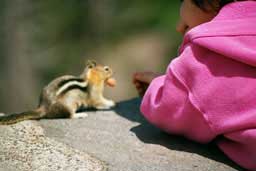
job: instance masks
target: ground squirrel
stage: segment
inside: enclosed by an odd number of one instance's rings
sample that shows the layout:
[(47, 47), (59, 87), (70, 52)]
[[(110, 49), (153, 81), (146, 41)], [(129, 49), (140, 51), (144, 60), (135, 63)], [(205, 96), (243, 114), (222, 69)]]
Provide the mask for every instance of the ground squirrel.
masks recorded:
[(108, 109), (116, 105), (115, 104), (114, 101), (104, 98), (103, 95), (104, 85), (106, 84), (113, 87), (117, 82), (112, 78), (113, 72), (111, 68), (107, 66), (97, 65), (95, 61), (88, 61), (86, 65), (85, 69), (81, 75), (76, 77), (77, 76), (67, 75), (59, 77), (50, 82), (47, 86), (43, 88), (40, 98), (38, 108), (34, 110), (16, 114), (8, 114), (0, 117), (0, 124), (4, 125), (9, 124), (13, 124), (25, 120), (31, 119), (52, 118), (76, 118), (85, 117), (88, 115), (85, 113), (76, 113), (79, 108), (82, 107), (86, 108), (91, 107), (98, 109)]

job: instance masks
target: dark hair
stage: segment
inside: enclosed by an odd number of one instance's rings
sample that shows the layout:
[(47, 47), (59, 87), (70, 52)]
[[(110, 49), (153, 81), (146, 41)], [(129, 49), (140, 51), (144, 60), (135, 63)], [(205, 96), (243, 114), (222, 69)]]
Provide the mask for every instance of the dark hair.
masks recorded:
[(236, 1), (234, 0), (219, 0), (219, 4), (216, 4), (216, 0), (192, 0), (193, 3), (201, 9), (203, 10), (207, 10), (207, 7), (211, 6), (209, 7), (213, 8), (211, 9), (218, 10), (227, 4)]

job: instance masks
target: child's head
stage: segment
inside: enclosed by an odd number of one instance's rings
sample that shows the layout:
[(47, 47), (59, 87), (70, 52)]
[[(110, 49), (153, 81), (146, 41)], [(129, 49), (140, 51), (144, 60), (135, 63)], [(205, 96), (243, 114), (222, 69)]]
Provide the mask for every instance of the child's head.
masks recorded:
[(214, 17), (223, 6), (231, 2), (233, 2), (236, 0), (181, 0), (182, 3), (180, 9), (180, 18), (179, 22), (177, 26), (177, 31), (183, 34), (183, 35), (189, 30), (196, 26), (209, 21)]

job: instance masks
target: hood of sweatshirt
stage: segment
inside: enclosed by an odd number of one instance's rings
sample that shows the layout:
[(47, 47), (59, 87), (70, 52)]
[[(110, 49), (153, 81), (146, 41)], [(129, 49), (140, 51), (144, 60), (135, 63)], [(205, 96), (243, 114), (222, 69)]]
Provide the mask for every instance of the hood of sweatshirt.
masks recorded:
[(188, 43), (193, 43), (208, 49), (226, 57), (256, 67), (256, 1), (243, 1), (231, 3), (223, 7), (220, 11), (217, 16), (212, 19), (211, 21), (200, 25), (192, 29), (185, 34), (183, 42), (180, 49), (180, 53), (182, 53)]

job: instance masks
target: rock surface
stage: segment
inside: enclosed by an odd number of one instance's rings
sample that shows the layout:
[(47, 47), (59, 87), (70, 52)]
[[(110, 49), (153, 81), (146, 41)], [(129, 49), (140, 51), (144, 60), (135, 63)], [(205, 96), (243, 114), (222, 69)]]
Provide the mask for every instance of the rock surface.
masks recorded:
[(198, 144), (177, 136), (169, 135), (152, 126), (143, 119), (139, 112), (140, 99), (133, 99), (128, 101), (120, 102), (117, 107), (110, 111), (87, 111), (89, 117), (81, 119), (63, 119), (53, 120), (27, 121), (10, 126), (0, 126), (0, 171), (15, 171), (19, 170), (38, 171), (53, 171), (57, 170), (74, 171), (76, 170), (87, 171), (107, 170), (112, 171), (211, 171), (215, 170), (222, 171), (240, 171), (242, 169), (232, 162), (212, 144), (204, 145)]
[(101, 171), (106, 170), (103, 163), (87, 154), (74, 149), (70, 147), (45, 136), (42, 128), (34, 121), (26, 121), (10, 126), (0, 126), (0, 170), (3, 171)]

